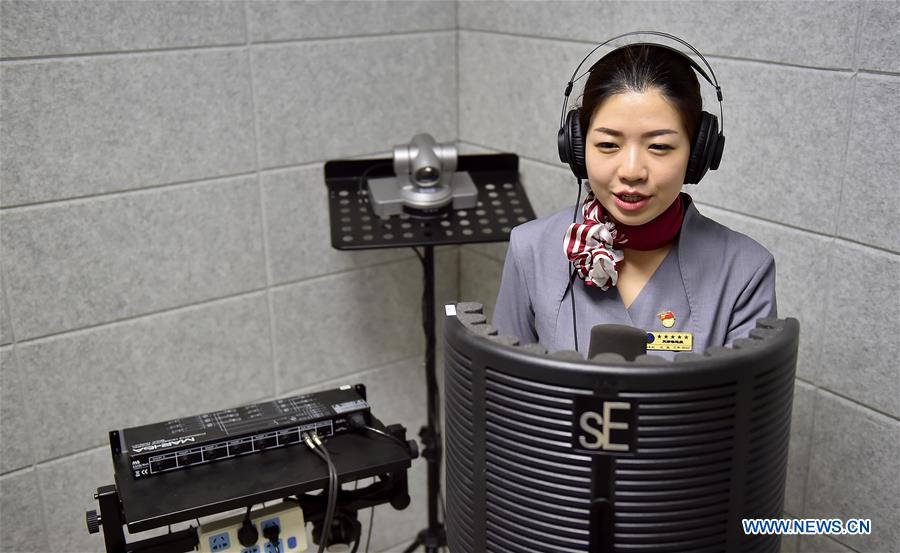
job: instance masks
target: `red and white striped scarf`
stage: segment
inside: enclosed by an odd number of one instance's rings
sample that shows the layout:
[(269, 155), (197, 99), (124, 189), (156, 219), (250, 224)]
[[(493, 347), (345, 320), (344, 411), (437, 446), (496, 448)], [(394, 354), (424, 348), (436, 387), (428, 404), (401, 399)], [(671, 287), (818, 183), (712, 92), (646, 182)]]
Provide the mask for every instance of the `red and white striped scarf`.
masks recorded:
[(680, 230), (684, 215), (683, 203), (680, 194), (664, 212), (648, 223), (636, 226), (617, 224), (606, 215), (600, 202), (593, 193), (589, 191), (582, 205), (584, 223), (572, 223), (566, 232), (563, 243), (567, 257), (576, 269), (578, 276), (585, 281), (585, 285), (598, 287), (604, 291), (617, 284), (618, 270), (624, 258), (622, 247), (639, 250), (652, 250), (662, 247), (674, 238)]

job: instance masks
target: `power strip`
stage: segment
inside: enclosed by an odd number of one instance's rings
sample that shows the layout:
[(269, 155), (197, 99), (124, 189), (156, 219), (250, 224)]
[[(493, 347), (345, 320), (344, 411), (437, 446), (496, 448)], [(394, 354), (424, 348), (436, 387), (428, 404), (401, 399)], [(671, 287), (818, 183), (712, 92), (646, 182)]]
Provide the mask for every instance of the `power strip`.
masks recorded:
[[(305, 526), (302, 509), (296, 504), (281, 503), (250, 512), (250, 520), (259, 533), (256, 544), (246, 547), (241, 545), (238, 539), (238, 530), (242, 527), (245, 515), (237, 515), (202, 525), (199, 530), (199, 553), (299, 553), (307, 550)], [(277, 547), (264, 537), (263, 530), (276, 523), (280, 529)]]

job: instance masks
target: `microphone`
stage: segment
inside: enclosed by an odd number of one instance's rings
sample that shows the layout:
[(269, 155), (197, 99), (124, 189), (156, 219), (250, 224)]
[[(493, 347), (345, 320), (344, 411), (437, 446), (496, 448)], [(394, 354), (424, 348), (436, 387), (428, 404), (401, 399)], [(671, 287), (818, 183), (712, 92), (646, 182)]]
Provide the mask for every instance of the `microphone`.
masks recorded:
[(632, 361), (639, 355), (647, 354), (647, 333), (643, 330), (626, 325), (608, 324), (593, 325), (591, 332), (588, 359), (603, 353), (614, 353), (622, 355), (628, 361)]

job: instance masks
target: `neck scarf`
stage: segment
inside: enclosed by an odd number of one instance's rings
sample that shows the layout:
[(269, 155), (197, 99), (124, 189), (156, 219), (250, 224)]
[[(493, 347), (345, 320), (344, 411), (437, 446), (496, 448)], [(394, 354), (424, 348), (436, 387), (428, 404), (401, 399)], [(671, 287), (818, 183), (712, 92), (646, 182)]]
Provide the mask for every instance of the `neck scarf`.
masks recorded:
[(564, 238), (564, 248), (568, 259), (573, 263), (579, 277), (584, 280), (586, 285), (599, 287), (603, 291), (617, 284), (618, 270), (624, 257), (621, 247), (645, 251), (660, 248), (675, 238), (681, 227), (684, 216), (684, 208), (680, 194), (664, 212), (651, 221), (642, 225), (633, 226), (616, 223), (605, 213), (602, 206), (593, 193), (589, 191), (582, 205), (584, 223), (574, 223), (569, 226)]

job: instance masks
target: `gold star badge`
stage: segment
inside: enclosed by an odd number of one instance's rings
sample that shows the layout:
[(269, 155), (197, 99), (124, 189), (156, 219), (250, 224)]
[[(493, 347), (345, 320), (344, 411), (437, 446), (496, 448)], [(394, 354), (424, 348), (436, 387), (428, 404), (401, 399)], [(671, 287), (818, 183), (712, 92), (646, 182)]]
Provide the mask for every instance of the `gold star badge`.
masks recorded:
[(675, 315), (672, 311), (665, 311), (657, 314), (657, 318), (658, 317), (664, 327), (668, 328), (672, 328), (675, 324), (676, 320)]

